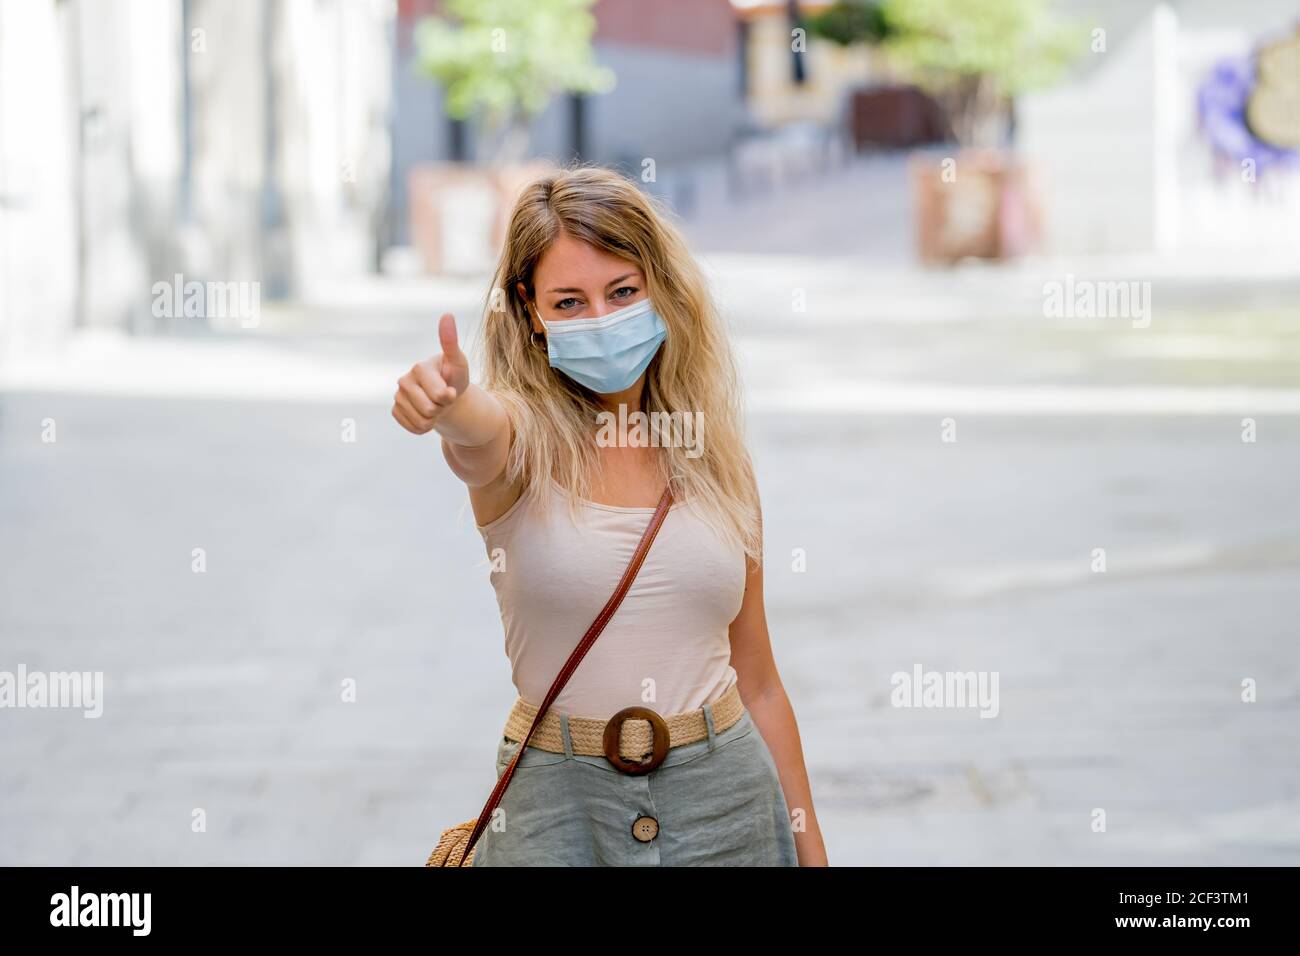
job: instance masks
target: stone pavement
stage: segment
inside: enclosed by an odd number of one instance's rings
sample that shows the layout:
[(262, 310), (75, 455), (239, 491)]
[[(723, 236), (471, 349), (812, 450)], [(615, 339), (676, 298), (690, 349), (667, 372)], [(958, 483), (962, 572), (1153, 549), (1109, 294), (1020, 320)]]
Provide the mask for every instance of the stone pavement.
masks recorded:
[[(1257, 443), (1245, 444), (1232, 414), (957, 414), (957, 442), (941, 443), (939, 416), (928, 413), (826, 415), (773, 405), (750, 421), (767, 516), (769, 618), (776, 654), (797, 713), (832, 863), (1300, 863), (1300, 676), (1294, 624), (1300, 617), (1300, 516), (1293, 497), (1300, 464), (1300, 417), (1261, 416)], [(385, 403), (130, 396), (49, 391), (0, 395), (1, 669), (104, 671), (106, 704), (98, 720), (65, 710), (0, 710), (0, 862), (8, 864), (419, 864), (442, 826), (473, 816), (492, 785), (493, 740), (513, 697), (481, 543), (459, 489), (431, 441), (412, 438), (391, 423)], [(891, 675), (924, 669), (999, 672), (1000, 714), (891, 707)], [(1258, 703), (1240, 702), (1242, 679), (1258, 681)], [(1107, 811), (1107, 832), (1090, 831), (1093, 808)], [(1106, 573), (1091, 571), (1093, 548), (1106, 548)], [(191, 832), (193, 809), (206, 811), (207, 832)], [(40, 441), (44, 420), (57, 422), (57, 442)], [(192, 572), (193, 548), (205, 549), (206, 572)], [(343, 419), (355, 419), (356, 442), (342, 441)], [(792, 570), (795, 548), (806, 552), (806, 572)], [(357, 687), (355, 703), (340, 700), (347, 680)]]
[[(796, 712), (832, 864), (1300, 864), (1300, 507), (1300, 324), (1291, 277), (1166, 274), (1158, 264), (1037, 263), (926, 274), (802, 224), (790, 232), (807, 250), (766, 239), (728, 253), (701, 223), (695, 236), (737, 339), (750, 403), (750, 434), (766, 510), (768, 615), (775, 652)], [(302, 304), (266, 306), (262, 328), (216, 336), (189, 330), (147, 340), (84, 335), (58, 355), (9, 357), (0, 373), (0, 671), (103, 671), (104, 715), (87, 720), (76, 710), (0, 709), (0, 864), (421, 864), (440, 829), (476, 814), (492, 785), (495, 740), (513, 695), (481, 539), (433, 440), (403, 433), (387, 414), (395, 377), (431, 350), (437, 313), (453, 308), (469, 340), (481, 279), (387, 281), (316, 290)], [(1111, 320), (1044, 320), (1041, 284), (1066, 269), (1151, 276), (1158, 307), (1150, 329)], [(922, 670), (997, 673), (999, 713), (891, 706), (892, 675)], [(1254, 419), (1257, 441), (1242, 442), (1242, 418)], [(824, 221), (827, 194), (804, 199)], [(1245, 679), (1257, 683), (1257, 702), (1241, 701)]]

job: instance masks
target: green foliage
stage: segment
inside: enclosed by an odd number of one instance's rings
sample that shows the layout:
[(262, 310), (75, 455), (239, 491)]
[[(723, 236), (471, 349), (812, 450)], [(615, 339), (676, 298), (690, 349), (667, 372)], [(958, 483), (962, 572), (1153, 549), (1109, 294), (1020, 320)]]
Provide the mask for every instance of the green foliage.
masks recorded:
[(879, 4), (868, 0), (838, 0), (833, 4), (807, 19), (807, 28), (810, 34), (836, 43), (842, 46), (849, 46), (856, 43), (878, 43), (889, 35), (889, 24)]
[(976, 77), (991, 82), (1001, 95), (1009, 96), (1051, 84), (1058, 79), (1073, 58), (1089, 48), (1085, 29), (1057, 18), (1048, 0), (884, 0), (882, 7), (890, 32), (884, 43), (892, 58), (919, 84), (934, 90)]
[(589, 10), (594, 0), (447, 0), (445, 7), (455, 21), (434, 17), (419, 22), (415, 34), (420, 72), (444, 84), (447, 113), (462, 120), (481, 113), (491, 125), (519, 125), (542, 111), (556, 92), (604, 93), (614, 86), (613, 72), (595, 63), (591, 42), (596, 22)]

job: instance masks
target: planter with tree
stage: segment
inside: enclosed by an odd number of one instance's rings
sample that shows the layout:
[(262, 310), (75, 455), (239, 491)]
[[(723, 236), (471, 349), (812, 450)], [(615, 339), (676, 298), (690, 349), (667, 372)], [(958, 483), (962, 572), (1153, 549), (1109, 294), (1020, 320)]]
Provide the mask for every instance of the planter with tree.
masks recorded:
[(445, 9), (451, 18), (433, 17), (422, 20), (415, 30), (419, 71), (442, 84), (447, 115), (475, 125), (481, 162), (428, 163), (414, 167), (410, 175), (411, 234), (428, 272), (471, 272), (491, 268), (503, 237), (506, 216), (521, 187), (552, 166), (543, 160), (527, 161), (530, 126), (557, 93), (601, 93), (614, 87), (613, 72), (596, 64), (591, 42), (596, 22), (588, 9), (595, 0), (446, 0)]
[(917, 153), (908, 165), (916, 204), (916, 225), (920, 257), (926, 262), (954, 262), (966, 257), (1003, 258), (1032, 247), (1038, 236), (1038, 210), (1028, 169), (1011, 148), (1014, 96), (1054, 83), (1074, 57), (1086, 50), (1087, 33), (1053, 14), (1049, 0), (884, 0), (881, 8), (889, 28), (881, 44), (896, 69), (936, 98), (944, 106), (958, 150), (955, 157)]

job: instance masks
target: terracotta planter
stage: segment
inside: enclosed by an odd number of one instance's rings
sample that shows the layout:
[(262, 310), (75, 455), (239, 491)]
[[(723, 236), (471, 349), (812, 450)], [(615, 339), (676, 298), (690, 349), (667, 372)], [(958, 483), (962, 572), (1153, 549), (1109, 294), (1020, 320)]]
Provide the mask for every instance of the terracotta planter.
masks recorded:
[(412, 168), (409, 175), (409, 211), (412, 242), (419, 253), (425, 272), (447, 274), (478, 274), (492, 270), (496, 264), (514, 202), (523, 187), (554, 168), (551, 164), (537, 161), (493, 167), (464, 163), (423, 164)]
[(1037, 248), (1041, 237), (1041, 216), (1037, 190), (1030, 170), (1009, 151), (964, 149), (949, 157), (932, 153), (912, 155), (907, 165), (913, 193), (918, 254), (923, 263), (951, 264), (967, 257), (998, 260), (1009, 258)]

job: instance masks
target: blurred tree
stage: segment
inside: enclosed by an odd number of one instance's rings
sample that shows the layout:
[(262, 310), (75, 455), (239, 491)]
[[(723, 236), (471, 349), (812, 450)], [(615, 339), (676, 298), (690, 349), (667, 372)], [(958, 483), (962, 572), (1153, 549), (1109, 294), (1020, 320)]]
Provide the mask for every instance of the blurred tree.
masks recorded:
[(809, 18), (807, 22), (809, 33), (845, 47), (858, 43), (878, 43), (888, 35), (889, 25), (879, 3), (868, 0), (839, 0)]
[(1080, 25), (1060, 19), (1051, 9), (1050, 0), (883, 0), (881, 7), (887, 25), (883, 46), (899, 69), (943, 103), (952, 122), (955, 138), (964, 146), (1000, 146), (1005, 139), (1011, 99), (1019, 93), (1052, 84), (1074, 58), (1088, 49), (1086, 32)]
[(596, 25), (589, 9), (595, 0), (447, 0), (445, 7), (453, 19), (430, 17), (418, 23), (415, 34), (420, 72), (444, 84), (446, 111), (456, 119), (481, 118), (490, 144), (491, 163), (499, 166), (521, 160), (527, 152), (529, 125), (557, 93), (599, 93), (614, 88), (614, 72), (595, 63), (591, 41)]

